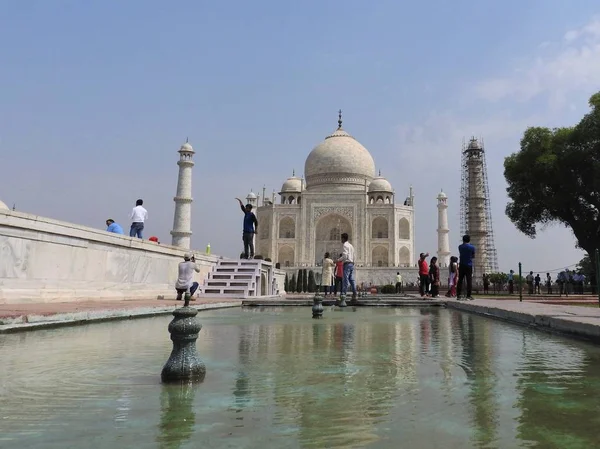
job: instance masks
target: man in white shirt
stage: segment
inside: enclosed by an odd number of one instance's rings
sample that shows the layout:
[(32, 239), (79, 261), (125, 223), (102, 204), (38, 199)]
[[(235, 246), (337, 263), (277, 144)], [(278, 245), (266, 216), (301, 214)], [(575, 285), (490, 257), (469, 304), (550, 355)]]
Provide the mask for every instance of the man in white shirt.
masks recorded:
[(199, 283), (193, 281), (194, 272), (199, 272), (200, 269), (195, 262), (194, 256), (187, 252), (184, 256), (184, 261), (179, 263), (178, 270), (178, 278), (175, 285), (177, 293), (177, 300), (182, 300), (183, 294), (189, 291), (191, 297), (195, 293), (199, 286)]
[(142, 232), (144, 228), (144, 222), (148, 219), (148, 214), (147, 210), (143, 206), (143, 200), (139, 198), (136, 202), (136, 206), (132, 209), (131, 218), (132, 222), (130, 230), (130, 237), (137, 237), (141, 239), (143, 238)]
[(342, 256), (337, 260), (343, 262), (343, 275), (342, 294), (346, 295), (349, 283), (351, 285), (353, 293), (352, 300), (354, 302), (357, 298), (357, 291), (354, 276), (355, 251), (353, 246), (348, 241), (349, 237), (347, 233), (341, 234), (342, 248)]

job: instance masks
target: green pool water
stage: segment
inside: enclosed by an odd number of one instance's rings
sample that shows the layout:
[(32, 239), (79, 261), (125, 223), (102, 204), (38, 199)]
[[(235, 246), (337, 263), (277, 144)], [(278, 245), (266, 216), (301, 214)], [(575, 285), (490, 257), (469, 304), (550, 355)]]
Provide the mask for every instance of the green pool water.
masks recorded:
[(171, 316), (99, 324), (0, 336), (0, 448), (409, 448), (413, 449), (490, 448), (590, 449), (600, 447), (600, 347), (446, 309), (391, 308), (326, 309), (323, 320), (312, 320), (309, 308), (222, 309), (198, 314), (203, 326), (197, 347), (208, 368), (205, 381), (197, 387), (160, 385), (160, 371), (172, 348), (167, 329)]

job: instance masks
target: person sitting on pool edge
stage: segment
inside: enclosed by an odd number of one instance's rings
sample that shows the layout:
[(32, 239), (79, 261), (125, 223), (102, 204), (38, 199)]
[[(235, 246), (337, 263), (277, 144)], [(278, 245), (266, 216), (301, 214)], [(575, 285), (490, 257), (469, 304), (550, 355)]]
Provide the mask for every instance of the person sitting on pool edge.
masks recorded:
[(195, 257), (189, 253), (184, 254), (184, 261), (179, 263), (178, 270), (178, 278), (175, 285), (175, 288), (177, 292), (177, 300), (179, 301), (183, 299), (183, 295), (189, 290), (191, 298), (199, 287), (199, 282), (192, 281), (194, 272), (200, 272), (200, 269), (195, 262)]

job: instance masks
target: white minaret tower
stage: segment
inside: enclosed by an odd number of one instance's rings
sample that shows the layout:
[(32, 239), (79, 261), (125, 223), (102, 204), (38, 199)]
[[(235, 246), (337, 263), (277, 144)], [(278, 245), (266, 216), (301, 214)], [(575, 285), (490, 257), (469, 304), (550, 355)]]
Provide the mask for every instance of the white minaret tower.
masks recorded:
[(172, 238), (172, 245), (190, 250), (191, 242), (191, 206), (193, 201), (192, 194), (192, 168), (194, 165), (192, 158), (195, 152), (186, 139), (186, 143), (181, 146), (179, 152), (180, 158), (177, 163), (179, 167), (179, 171), (176, 196), (174, 197), (175, 205), (173, 228), (171, 232)]
[(438, 262), (440, 266), (445, 267), (449, 265), (450, 250), (449, 243), (448, 214), (447, 216), (447, 196), (442, 190), (437, 197), (438, 202), (437, 206), (438, 210), (438, 226), (437, 230), (438, 238), (438, 250), (437, 254), (438, 258)]

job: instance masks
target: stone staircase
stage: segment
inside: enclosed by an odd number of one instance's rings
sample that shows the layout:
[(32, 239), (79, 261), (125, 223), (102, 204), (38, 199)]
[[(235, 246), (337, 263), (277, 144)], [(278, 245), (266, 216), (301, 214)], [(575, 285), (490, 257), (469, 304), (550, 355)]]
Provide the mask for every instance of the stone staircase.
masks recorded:
[(209, 274), (203, 286), (199, 297), (253, 298), (251, 297), (272, 296), (279, 294), (275, 290), (273, 275), (273, 263), (260, 260), (243, 260), (221, 259)]

